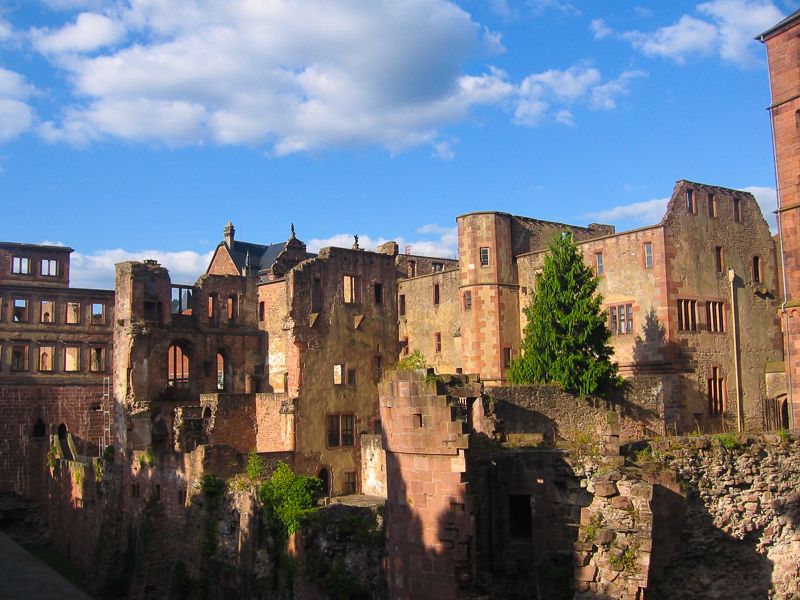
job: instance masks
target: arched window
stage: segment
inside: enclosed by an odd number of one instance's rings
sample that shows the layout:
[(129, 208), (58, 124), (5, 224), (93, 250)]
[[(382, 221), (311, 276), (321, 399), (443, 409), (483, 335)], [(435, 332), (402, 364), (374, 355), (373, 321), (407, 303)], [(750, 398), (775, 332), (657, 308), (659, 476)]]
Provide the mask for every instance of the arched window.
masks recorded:
[(226, 374), (226, 363), (224, 354), (221, 350), (217, 354), (217, 366), (216, 370), (217, 378), (217, 390), (222, 391), (226, 390), (227, 381)]
[(760, 258), (759, 256), (753, 256), (753, 283), (761, 283), (762, 279), (762, 272)]
[(167, 383), (168, 387), (185, 389), (189, 387), (189, 358), (185, 351), (177, 344), (169, 345), (168, 352), (168, 374)]

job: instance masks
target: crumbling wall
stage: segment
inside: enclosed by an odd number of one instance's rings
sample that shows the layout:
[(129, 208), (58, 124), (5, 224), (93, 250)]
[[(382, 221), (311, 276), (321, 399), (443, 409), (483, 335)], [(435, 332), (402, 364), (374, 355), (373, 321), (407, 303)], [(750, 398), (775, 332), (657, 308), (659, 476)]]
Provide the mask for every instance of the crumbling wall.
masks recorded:
[(361, 434), (361, 472), (362, 494), (376, 496), (386, 498), (387, 492), (386, 459), (386, 455), (382, 445), (382, 436), (375, 434)]

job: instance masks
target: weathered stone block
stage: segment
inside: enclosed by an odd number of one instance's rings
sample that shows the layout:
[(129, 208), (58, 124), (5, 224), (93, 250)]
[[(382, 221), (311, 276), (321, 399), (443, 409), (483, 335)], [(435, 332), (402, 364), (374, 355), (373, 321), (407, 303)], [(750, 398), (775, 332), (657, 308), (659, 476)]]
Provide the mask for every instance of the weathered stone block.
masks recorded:
[(603, 497), (610, 497), (616, 495), (618, 492), (615, 482), (611, 481), (604, 480), (600, 480), (594, 482), (595, 495)]

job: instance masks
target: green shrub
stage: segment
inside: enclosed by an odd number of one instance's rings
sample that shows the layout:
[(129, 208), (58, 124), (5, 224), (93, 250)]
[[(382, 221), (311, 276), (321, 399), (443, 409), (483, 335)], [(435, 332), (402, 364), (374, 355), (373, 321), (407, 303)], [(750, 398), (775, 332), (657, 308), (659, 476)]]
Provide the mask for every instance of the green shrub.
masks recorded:
[(603, 515), (598, 513), (591, 518), (589, 524), (585, 528), (583, 541), (586, 543), (593, 543), (596, 539), (598, 530), (602, 528), (604, 524)]
[(427, 362), (425, 358), (419, 350), (414, 350), (414, 351), (400, 360), (397, 365), (397, 370), (406, 370), (404, 371), (422, 369), (427, 368)]
[(638, 549), (638, 544), (632, 544), (624, 549), (621, 553), (611, 552), (609, 556), (609, 563), (614, 566), (621, 566), (625, 571), (632, 572), (637, 571), (636, 557)]
[(272, 524), (275, 530), (284, 537), (295, 532), (309, 516), (315, 512), (317, 502), (322, 493), (322, 483), (320, 479), (313, 477), (296, 475), (286, 463), (279, 462), (270, 480), (263, 484), (258, 492), (263, 503), (268, 523)]
[(218, 477), (210, 473), (204, 473), (200, 480), (200, 489), (206, 502), (206, 506), (209, 508), (215, 508), (225, 489), (225, 481)]
[(148, 447), (142, 454), (139, 458), (139, 464), (142, 469), (153, 466), (155, 462), (155, 459), (152, 447)]
[(267, 474), (267, 468), (261, 456), (254, 450), (249, 453), (246, 471), (248, 478), (254, 481), (259, 481), (264, 479)]
[(50, 468), (54, 468), (57, 464), (58, 456), (58, 450), (56, 446), (51, 446), (48, 451), (47, 456), (47, 463)]
[(789, 441), (789, 432), (787, 429), (783, 428), (777, 431), (780, 438), (781, 442), (786, 443)]
[(729, 451), (739, 449), (742, 445), (738, 435), (736, 432), (728, 432), (715, 436), (722, 447)]

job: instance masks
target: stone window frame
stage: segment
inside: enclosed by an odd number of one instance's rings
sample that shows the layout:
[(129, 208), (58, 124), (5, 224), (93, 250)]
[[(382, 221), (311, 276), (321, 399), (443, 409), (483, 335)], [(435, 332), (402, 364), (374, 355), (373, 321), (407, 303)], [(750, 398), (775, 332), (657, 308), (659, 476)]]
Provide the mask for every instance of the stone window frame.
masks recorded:
[[(64, 373), (80, 373), (83, 369), (83, 358), (82, 345), (79, 343), (65, 343), (62, 348), (62, 362), (61, 360), (62, 368)], [(76, 367), (73, 369), (67, 369), (67, 361), (71, 354), (71, 350), (76, 351)]]
[(689, 214), (697, 214), (697, 204), (696, 199), (694, 193), (694, 189), (688, 188), (685, 195), (686, 205), (686, 209)]
[(718, 219), (718, 204), (716, 196), (713, 192), (707, 192), (707, 213), (709, 218), (714, 219)]
[[(11, 354), (10, 357), (10, 372), (26, 372), (30, 370), (30, 359), (29, 361), (30, 348), (28, 343), (16, 343), (12, 342), (10, 350)], [(22, 360), (21, 364), (17, 361), (15, 361), (15, 351), (20, 350), (22, 351), (16, 355), (21, 356)]]
[[(56, 361), (55, 359), (56, 355), (56, 343), (47, 341), (48, 342), (39, 342), (37, 348), (36, 357), (37, 361), (36, 368), (37, 372), (47, 374), (53, 373), (57, 370), (55, 369)], [(49, 368), (42, 368), (42, 351), (46, 349), (50, 349), (49, 362)]]
[[(189, 389), (192, 378), (192, 360), (190, 347), (183, 342), (176, 340), (169, 344), (167, 348), (166, 373), (166, 386), (170, 389)], [(171, 375), (169, 368), (171, 358), (173, 365), (173, 372)], [(178, 368), (179, 362), (180, 357), (180, 368)]]
[(405, 294), (398, 294), (398, 316), (406, 316), (406, 298)]
[(608, 307), (609, 316), (608, 323), (609, 330), (612, 336), (624, 336), (634, 334), (635, 314), (634, 308), (635, 304), (632, 302), (612, 305)]
[(646, 241), (642, 243), (643, 260), (643, 264), (645, 269), (652, 269), (654, 262), (653, 249), (653, 245), (652, 241)]
[(754, 283), (759, 284), (764, 283), (764, 272), (761, 259), (759, 255), (754, 255), (752, 261), (752, 279)]
[[(29, 323), (31, 315), (31, 299), (27, 296), (20, 296), (18, 297), (13, 297), (11, 303), (12, 309), (12, 313), (11, 315), (13, 323)], [(21, 318), (17, 318), (17, 302), (24, 302), (24, 307), (19, 307), (24, 310), (24, 314), (22, 314)]]
[(512, 353), (512, 349), (509, 345), (503, 348), (503, 368), (510, 368), (512, 359), (513, 357)]
[(688, 333), (695, 333), (699, 330), (697, 326), (697, 298), (681, 298), (677, 300), (677, 328), (679, 332)]
[[(56, 299), (50, 300), (39, 298), (39, 321), (41, 324), (50, 325), (56, 324), (57, 320), (56, 318), (57, 312), (57, 303)], [(48, 313), (44, 312), (44, 304), (52, 304), (52, 310)], [(45, 314), (50, 314), (50, 320), (45, 322), (44, 318)]]
[(472, 297), (471, 290), (466, 290), (463, 295), (463, 310), (468, 311), (472, 310)]
[[(96, 302), (94, 301), (90, 303), (91, 307), (90, 320), (90, 324), (97, 326), (101, 325), (105, 325), (107, 320), (107, 306), (105, 302)], [(97, 313), (95, 307), (101, 307), (101, 312)]]
[(440, 303), (441, 299), (440, 283), (433, 283), (433, 305), (437, 307)]
[(479, 247), (479, 263), (480, 267), (491, 267), (490, 254), (490, 247)]
[(726, 329), (725, 325), (725, 312), (726, 302), (719, 300), (708, 300), (705, 302), (706, 324), (706, 329), (711, 333), (725, 333)]
[(435, 332), (433, 338), (434, 336), (434, 353), (439, 355), (442, 351), (442, 337), (441, 332)]
[(733, 214), (735, 223), (741, 223), (743, 222), (741, 206), (741, 199), (737, 197), (733, 197)]
[(355, 426), (356, 424), (355, 413), (351, 412), (339, 412), (335, 413), (326, 413), (325, 439), (327, 448), (350, 447), (355, 445)]
[(59, 268), (59, 263), (57, 259), (49, 258), (42, 258), (39, 265), (40, 269), (40, 276), (45, 277), (58, 277), (60, 269)]
[(348, 495), (354, 495), (357, 490), (357, 484), (356, 471), (345, 471), (342, 473), (343, 477), (343, 485), (342, 490), (343, 494)]
[(723, 371), (720, 365), (715, 364), (709, 366), (709, 371), (707, 379), (707, 388), (708, 414), (712, 416), (727, 414), (727, 398), (726, 379), (723, 375)]
[[(68, 301), (64, 303), (64, 325), (80, 325), (82, 320), (82, 303), (79, 301)], [(69, 320), (69, 310), (71, 305), (77, 305), (77, 320), (73, 322)]]
[(594, 253), (595, 261), (595, 272), (598, 277), (604, 276), (604, 259), (602, 251), (598, 251)]
[[(88, 367), (89, 372), (94, 373), (106, 373), (108, 370), (108, 348), (106, 344), (102, 344), (90, 343), (88, 350), (89, 354)], [(93, 358), (96, 350), (100, 350), (100, 360), (98, 369), (93, 368), (94, 364)]]
[(31, 260), (29, 256), (12, 255), (11, 260), (11, 273), (15, 275), (31, 275)]

